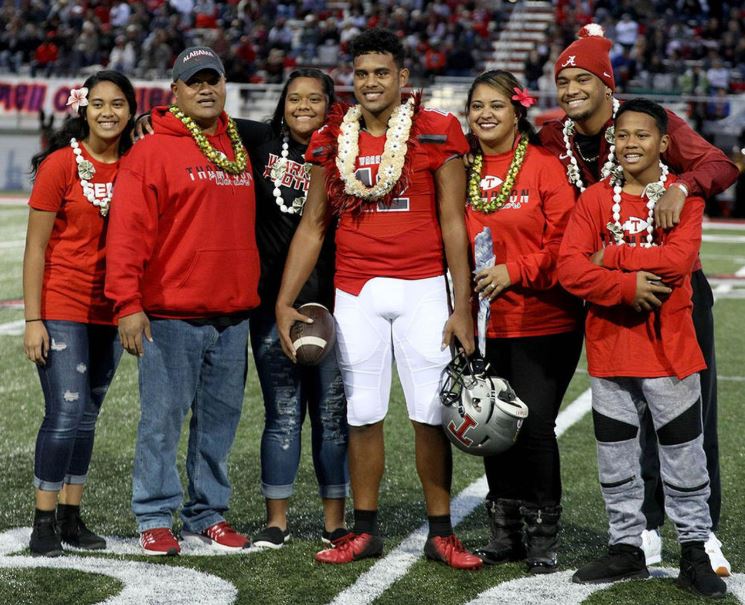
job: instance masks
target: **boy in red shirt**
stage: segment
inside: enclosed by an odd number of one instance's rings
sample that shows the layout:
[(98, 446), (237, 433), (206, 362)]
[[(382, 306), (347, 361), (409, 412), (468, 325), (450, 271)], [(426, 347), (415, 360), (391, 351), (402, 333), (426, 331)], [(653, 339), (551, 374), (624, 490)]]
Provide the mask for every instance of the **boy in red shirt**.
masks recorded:
[(654, 224), (654, 205), (674, 179), (660, 159), (669, 142), (666, 113), (661, 106), (641, 98), (623, 104), (616, 116), (616, 158), (624, 172), (622, 178), (612, 175), (583, 192), (567, 227), (560, 250), (559, 279), (568, 291), (590, 302), (586, 325), (586, 346), (593, 398), (593, 415), (598, 457), (599, 480), (609, 518), (609, 554), (580, 568), (573, 577), (575, 583), (597, 583), (648, 577), (641, 535), (646, 523), (642, 508), (644, 489), (639, 463), (640, 449), (638, 435), (641, 416), (648, 405), (657, 434), (667, 516), (675, 523), (681, 548), (679, 586), (700, 596), (722, 597), (727, 585), (714, 573), (704, 546), (712, 526), (707, 501), (710, 491), (702, 440), (699, 371), (706, 367), (697, 343), (691, 315), (691, 274), (700, 244), (704, 201), (690, 197), (682, 210), (679, 224), (666, 232)]

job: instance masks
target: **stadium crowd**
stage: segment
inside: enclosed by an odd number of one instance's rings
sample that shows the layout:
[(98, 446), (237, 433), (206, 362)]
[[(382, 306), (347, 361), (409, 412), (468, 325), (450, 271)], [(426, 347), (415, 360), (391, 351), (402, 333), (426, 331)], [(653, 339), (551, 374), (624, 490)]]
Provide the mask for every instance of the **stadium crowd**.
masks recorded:
[[(0, 71), (47, 75), (68, 75), (109, 66), (133, 77), (166, 78), (175, 56), (188, 45), (204, 44), (214, 48), (225, 64), (229, 82), (282, 82), (295, 65), (312, 65), (331, 68), (337, 84), (350, 85), (350, 69), (338, 66), (349, 62), (349, 41), (364, 28), (383, 26), (403, 35), (409, 68), (415, 85), (437, 75), (471, 77), (484, 70), (494, 51), (494, 43), (514, 4), (505, 0), (458, 2), (454, 0), (383, 0), (370, 7), (363, 1), (302, 0), (275, 2), (252, 0), (140, 0), (5, 0), (0, 11)], [(525, 77), (531, 89), (539, 89), (539, 79), (561, 49), (571, 42), (578, 27), (595, 19), (616, 42), (611, 57), (619, 90), (711, 95), (741, 90), (745, 85), (745, 11), (735, 3), (710, 3), (705, 0), (630, 2), (560, 0), (554, 3), (557, 17), (525, 62)], [(724, 102), (702, 107), (702, 111), (722, 117), (728, 110)]]

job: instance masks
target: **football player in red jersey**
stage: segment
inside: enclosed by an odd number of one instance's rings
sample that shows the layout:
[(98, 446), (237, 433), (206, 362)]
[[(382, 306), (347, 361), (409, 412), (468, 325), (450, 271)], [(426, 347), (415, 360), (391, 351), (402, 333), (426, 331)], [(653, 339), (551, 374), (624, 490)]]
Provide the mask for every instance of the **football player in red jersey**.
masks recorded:
[[(349, 109), (337, 106), (332, 110), (324, 128), (313, 135), (305, 158), (313, 164), (305, 212), (291, 245), (276, 306), (277, 324), (286, 354), (295, 358), (288, 331), (295, 320), (306, 321), (292, 306), (315, 262), (332, 217), (338, 217), (336, 232), (336, 318), (339, 360), (348, 402), (350, 476), (355, 509), (353, 530), (330, 549), (319, 552), (315, 558), (322, 563), (344, 563), (381, 554), (384, 546), (377, 527), (378, 496), (384, 465), (383, 425), (390, 393), (392, 359), (394, 355), (415, 434), (416, 466), (423, 487), (430, 530), (424, 549), (427, 557), (463, 570), (481, 567), (481, 559), (467, 552), (453, 533), (450, 518), (451, 451), (441, 426), (438, 386), (441, 371), (450, 360), (449, 343), (456, 337), (469, 354), (474, 349), (466, 230), (464, 221), (465, 175), (460, 157), (468, 148), (456, 117), (420, 107), (418, 94), (401, 104), (401, 90), (408, 80), (401, 43), (393, 33), (373, 28), (357, 36), (352, 44), (355, 96), (359, 104)], [(454, 310), (449, 314), (444, 269), (446, 259), (454, 287)]]
[[(614, 120), (620, 104), (613, 96), (615, 85), (609, 54), (612, 42), (604, 36), (600, 25), (590, 24), (580, 30), (579, 37), (560, 54), (555, 65), (558, 102), (567, 115), (563, 120), (548, 122), (539, 133), (543, 145), (556, 154), (565, 166), (568, 179), (575, 187), (577, 194), (594, 183), (610, 175), (617, 164), (615, 157)], [(710, 198), (729, 187), (737, 179), (738, 169), (721, 151), (707, 142), (674, 113), (667, 110), (670, 143), (662, 157), (678, 177), (655, 206), (655, 224), (668, 230), (679, 222), (682, 209), (688, 196)], [(711, 485), (709, 507), (712, 520), (712, 532), (706, 546), (714, 568), (720, 575), (730, 575), (730, 565), (722, 553), (720, 543), (713, 532), (717, 530), (720, 515), (721, 497), (717, 427), (717, 390), (711, 289), (697, 258), (691, 280), (693, 293), (693, 319), (697, 337), (707, 366), (701, 373), (701, 389), (705, 452)], [(664, 521), (663, 497), (657, 460), (656, 435), (648, 416), (642, 427), (643, 456), (642, 473), (645, 479), (646, 495), (644, 505), (647, 527), (643, 534), (643, 543), (648, 565), (661, 561), (661, 543), (658, 529)]]

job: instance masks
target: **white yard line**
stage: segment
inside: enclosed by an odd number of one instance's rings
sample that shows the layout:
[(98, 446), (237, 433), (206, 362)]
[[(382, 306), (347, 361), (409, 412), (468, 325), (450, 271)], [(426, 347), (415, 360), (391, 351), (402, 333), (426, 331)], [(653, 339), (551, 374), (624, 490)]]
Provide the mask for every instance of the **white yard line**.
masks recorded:
[(25, 322), (24, 320), (17, 320), (9, 322), (0, 324), (0, 335), (11, 335), (15, 336), (23, 334), (24, 330)]
[[(411, 566), (422, 558), (422, 553), (428, 530), (426, 522), (406, 538), (392, 551), (373, 565), (369, 570), (360, 576), (354, 584), (343, 591), (332, 601), (332, 605), (357, 605), (365, 603), (371, 603), (382, 594), (396, 581), (405, 575)], [(457, 526), (461, 521), (483, 502), (484, 495), (488, 492), (486, 477), (482, 476), (467, 487), (452, 500), (451, 507), (451, 516), (453, 527)], [(589, 388), (560, 413), (557, 419), (556, 433), (558, 438), (570, 427), (580, 420), (591, 409), (591, 394)]]
[(0, 242), (0, 249), (4, 249), (19, 248), (24, 247), (26, 241), (22, 239), (20, 240), (15, 240)]

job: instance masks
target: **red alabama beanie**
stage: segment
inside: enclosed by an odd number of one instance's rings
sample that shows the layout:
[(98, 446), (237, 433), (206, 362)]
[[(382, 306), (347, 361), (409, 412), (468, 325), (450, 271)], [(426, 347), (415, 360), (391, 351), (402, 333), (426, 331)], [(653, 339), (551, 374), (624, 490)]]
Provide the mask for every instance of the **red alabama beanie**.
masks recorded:
[(555, 79), (558, 79), (559, 72), (565, 68), (573, 67), (583, 69), (598, 77), (602, 82), (612, 90), (616, 89), (609, 54), (612, 44), (611, 40), (604, 37), (604, 29), (599, 25), (592, 23), (581, 28), (577, 34), (578, 39), (568, 46), (559, 56), (555, 64)]

